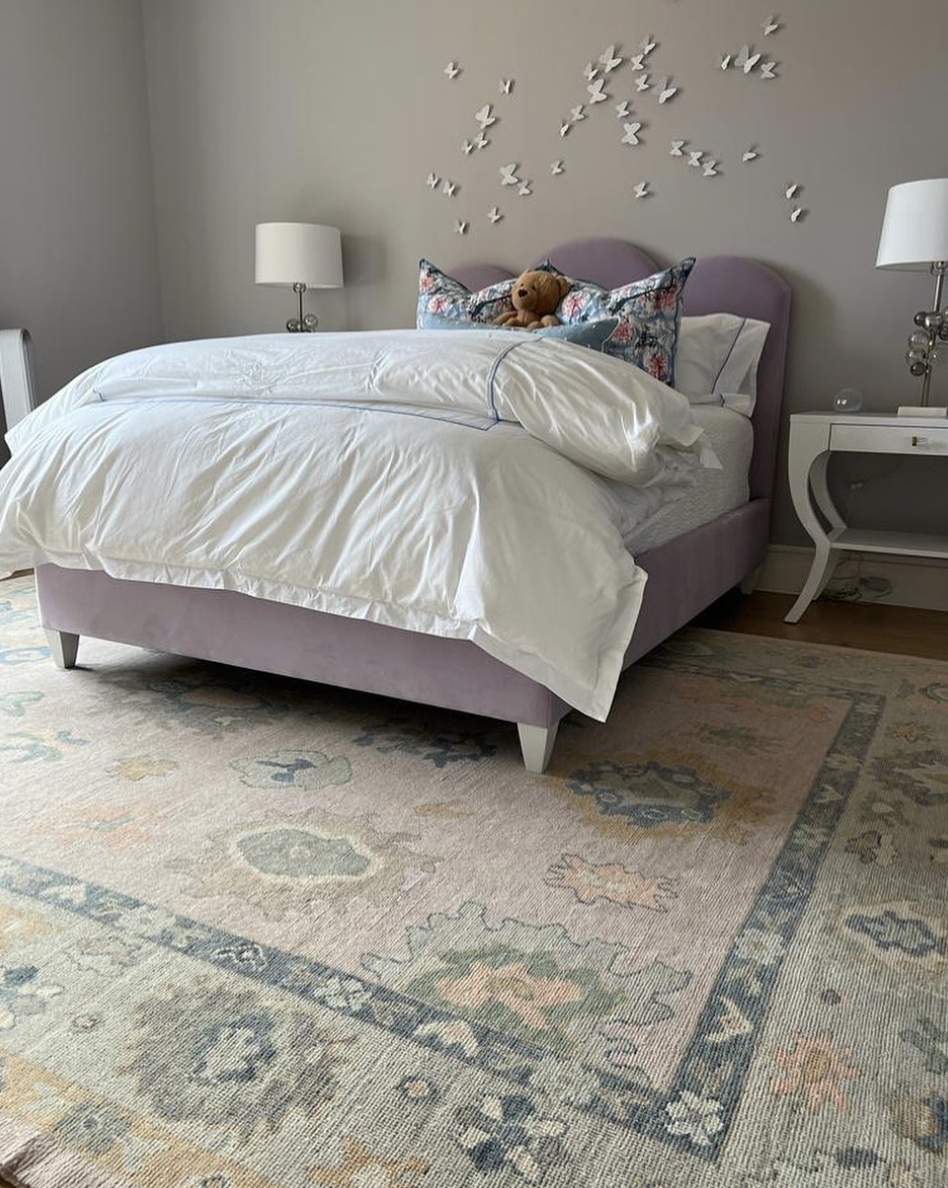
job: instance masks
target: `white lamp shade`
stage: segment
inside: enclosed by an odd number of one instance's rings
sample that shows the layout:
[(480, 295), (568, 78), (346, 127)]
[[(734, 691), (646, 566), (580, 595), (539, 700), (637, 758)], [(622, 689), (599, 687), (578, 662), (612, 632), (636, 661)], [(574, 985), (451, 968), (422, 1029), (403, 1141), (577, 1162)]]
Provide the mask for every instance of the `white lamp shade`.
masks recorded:
[(915, 181), (894, 186), (889, 191), (877, 259), (877, 267), (896, 270), (928, 270), (933, 262), (948, 260), (948, 178)]
[(337, 228), (307, 223), (271, 222), (256, 225), (255, 279), (257, 284), (283, 286), (300, 283), (309, 288), (337, 288), (343, 286), (343, 277), (340, 233)]

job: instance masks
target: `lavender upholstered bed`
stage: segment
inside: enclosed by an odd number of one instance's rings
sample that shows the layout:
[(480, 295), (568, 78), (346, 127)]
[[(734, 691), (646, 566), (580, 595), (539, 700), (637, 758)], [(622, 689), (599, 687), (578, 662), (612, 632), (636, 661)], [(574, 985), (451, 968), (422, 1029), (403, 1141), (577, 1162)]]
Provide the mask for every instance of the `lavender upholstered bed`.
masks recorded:
[[(43, 565), (36, 572), (41, 617), (55, 662), (66, 669), (75, 665), (79, 636), (86, 635), (517, 722), (526, 768), (540, 772), (548, 764), (559, 721), (571, 708), (543, 686), (507, 667), (468, 641), (440, 638), (254, 598), (239, 593), (117, 580), (100, 572)], [(738, 257), (699, 258), (685, 291), (685, 313), (695, 315), (723, 311), (768, 321), (771, 327), (758, 371), (758, 397), (752, 420), (755, 437), (749, 480), (750, 498), (747, 504), (635, 558), (648, 575), (643, 606), (624, 661), (628, 667), (728, 590), (747, 581), (763, 560), (768, 537), (791, 296), (786, 282), (762, 263)], [(548, 254), (560, 271), (612, 288), (652, 274), (660, 265), (631, 244), (615, 239), (592, 239), (563, 245)], [(456, 269), (457, 277), (474, 289), (514, 275), (491, 265)]]

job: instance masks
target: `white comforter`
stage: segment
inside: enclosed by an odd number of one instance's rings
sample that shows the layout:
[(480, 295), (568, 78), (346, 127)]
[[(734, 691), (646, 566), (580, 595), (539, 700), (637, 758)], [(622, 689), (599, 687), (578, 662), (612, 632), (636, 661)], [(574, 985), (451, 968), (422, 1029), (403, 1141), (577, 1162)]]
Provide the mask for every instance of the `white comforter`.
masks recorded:
[(621, 361), (559, 341), (503, 332), (390, 331), (306, 336), (277, 335), (179, 344), (136, 352), (92, 367), (9, 433), (12, 461), (0, 473), (0, 572), (45, 563), (102, 570), (118, 578), (220, 588), (426, 633), (469, 640), (597, 719), (606, 718), (641, 601), (645, 578), (622, 544), (631, 508), (611, 491), (616, 481), (639, 492), (643, 517), (683, 490), (707, 456), (685, 398)]

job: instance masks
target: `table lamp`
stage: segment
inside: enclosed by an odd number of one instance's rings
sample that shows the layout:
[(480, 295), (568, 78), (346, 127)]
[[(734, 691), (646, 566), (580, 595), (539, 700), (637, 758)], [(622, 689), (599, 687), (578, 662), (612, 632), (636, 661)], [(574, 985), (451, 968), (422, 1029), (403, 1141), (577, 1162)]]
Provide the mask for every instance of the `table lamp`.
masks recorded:
[(943, 308), (944, 283), (948, 268), (948, 178), (915, 181), (896, 185), (889, 190), (876, 267), (893, 270), (927, 271), (936, 278), (932, 310), (918, 312), (913, 319), (917, 329), (909, 337), (906, 358), (911, 374), (922, 379), (921, 407), (928, 407), (933, 364), (948, 363), (948, 309)]
[(337, 228), (309, 223), (271, 222), (256, 225), (255, 280), (257, 284), (292, 288), (298, 298), (298, 315), (286, 322), (287, 331), (307, 332), (316, 330), (318, 320), (315, 315), (303, 313), (303, 294), (310, 288), (338, 288), (343, 286), (343, 277), (340, 233)]

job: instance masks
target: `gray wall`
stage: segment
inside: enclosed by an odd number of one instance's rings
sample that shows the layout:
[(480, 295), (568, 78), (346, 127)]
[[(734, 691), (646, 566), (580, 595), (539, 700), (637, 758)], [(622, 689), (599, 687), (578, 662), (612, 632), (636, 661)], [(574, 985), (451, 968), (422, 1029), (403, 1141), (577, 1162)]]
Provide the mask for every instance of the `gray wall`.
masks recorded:
[(144, 48), (140, 0), (0, 0), (0, 326), (27, 326), (36, 345), (39, 394), (44, 399), (76, 373), (102, 357), (159, 340), (162, 333), (158, 281), (154, 195), (144, 74)]

